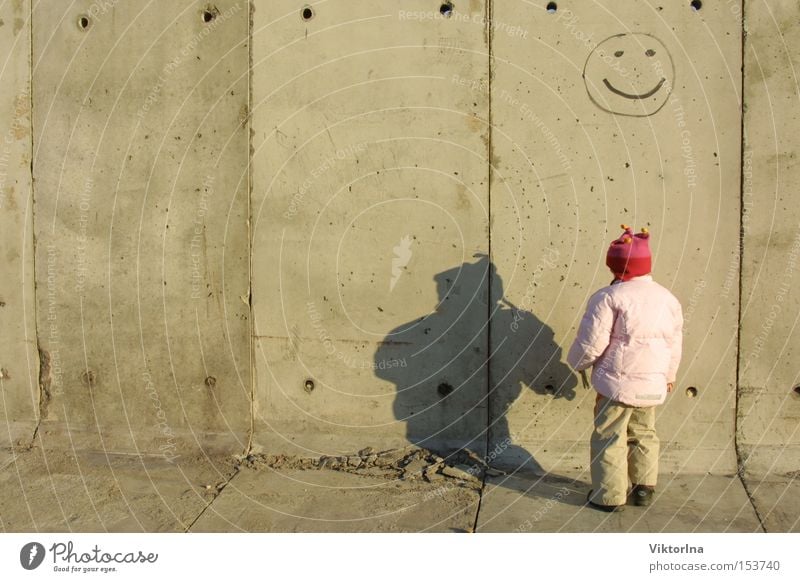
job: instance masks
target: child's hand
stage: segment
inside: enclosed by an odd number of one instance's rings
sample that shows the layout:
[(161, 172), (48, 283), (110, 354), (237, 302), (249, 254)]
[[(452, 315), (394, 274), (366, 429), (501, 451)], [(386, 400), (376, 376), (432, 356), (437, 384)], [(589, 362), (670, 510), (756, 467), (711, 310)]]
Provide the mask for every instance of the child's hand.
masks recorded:
[(667, 383), (667, 389), (668, 393), (671, 393), (673, 391), (674, 385), (673, 383)]

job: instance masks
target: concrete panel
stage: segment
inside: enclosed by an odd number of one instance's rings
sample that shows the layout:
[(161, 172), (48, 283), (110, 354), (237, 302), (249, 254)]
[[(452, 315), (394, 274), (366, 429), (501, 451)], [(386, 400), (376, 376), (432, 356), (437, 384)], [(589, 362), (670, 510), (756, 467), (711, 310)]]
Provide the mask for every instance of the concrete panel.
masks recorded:
[(796, 501), (800, 492), (800, 480), (797, 473), (783, 476), (768, 475), (766, 479), (760, 479), (754, 476), (750, 470), (745, 477), (753, 504), (759, 515), (766, 531), (773, 532), (800, 532), (800, 511)]
[(472, 531), (480, 497), (478, 492), (469, 488), (457, 486), (444, 487), (419, 481), (412, 484), (332, 471), (272, 471), (262, 472), (242, 469), (190, 530), (194, 532), (415, 532), (426, 531), (449, 532)]
[[(677, 391), (660, 411), (657, 427), (663, 444), (662, 466), (665, 471), (733, 473), (736, 466), (733, 450), (735, 397), (737, 301), (740, 149), (740, 24), (728, 8), (735, 3), (705, 3), (699, 12), (682, 2), (664, 3), (614, 0), (589, 3), (559, 3), (557, 12), (545, 11), (545, 3), (495, 2), (493, 11), (492, 152), (492, 256), (504, 286), (493, 285), (492, 382), (490, 450), (512, 437), (498, 463), (514, 466), (531, 456), (546, 470), (587, 466), (593, 393), (583, 390), (563, 362), (590, 294), (612, 280), (604, 260), (609, 241), (619, 235), (620, 222), (651, 229), (655, 279), (675, 293), (686, 312), (685, 355), (679, 372)], [(513, 26), (522, 26), (528, 38), (508, 33)], [(698, 390), (696, 399), (686, 396), (689, 386)]]
[(615, 532), (708, 532), (712, 533), (735, 532), (752, 533), (764, 531), (738, 477), (684, 474), (664, 482), (650, 507), (626, 506), (622, 512), (606, 513), (585, 506), (589, 485), (580, 481), (553, 478), (535, 479), (522, 476), (490, 478), (484, 491), (476, 532), (584, 532), (588, 533)]
[[(744, 118), (745, 136), (742, 197), (743, 205), (742, 298), (738, 443), (745, 470), (760, 480), (769, 472), (772, 479), (783, 477), (788, 481), (797, 476), (800, 469), (800, 296), (796, 288), (800, 277), (800, 221), (797, 204), (797, 191), (800, 186), (800, 140), (797, 130), (800, 119), (798, 82), (800, 34), (800, 4), (786, 0), (768, 3), (760, 1), (746, 3), (745, 88), (746, 113)], [(796, 529), (799, 514), (795, 508), (794, 519)]]
[[(368, 0), (321, 3), (305, 10), (302, 3), (286, 0), (256, 5), (253, 28), (253, 296), (256, 372), (255, 443), (272, 450), (311, 455), (353, 452), (367, 445), (379, 448), (401, 447), (410, 442), (441, 451), (466, 446), (483, 455), (486, 431), (487, 283), (493, 272), (488, 263), (488, 148), (487, 37), (484, 1), (461, 2), (448, 18), (440, 13), (441, 2), (416, 0), (402, 3)], [(469, 78), (475, 88), (452, 80)]]
[(0, 501), (0, 532), (185, 532), (217, 494), (217, 487), (228, 482), (235, 472), (231, 457), (186, 457), (172, 464), (160, 456), (143, 456), (83, 451), (76, 453), (64, 451), (62, 447), (46, 450), (37, 446), (18, 455), (14, 463), (0, 470), (0, 483), (4, 493)]
[(246, 3), (222, 0), (209, 9), (190, 1), (161, 3), (80, 1), (69, 4), (48, 0), (37, 3), (33, 16), (36, 248), (40, 344), (43, 355), (43, 419), (40, 434), (47, 443), (68, 432), (73, 447), (161, 453), (170, 459), (187, 447), (244, 449), (250, 424), (248, 266), (248, 157), (247, 112), (249, 11)]
[[(21, 440), (27, 443), (33, 435), (38, 414), (37, 363), (33, 266), (33, 245), (31, 184), (30, 47), (30, 1), (6, 2), (0, 5), (0, 137), (0, 255), (4, 273), (0, 280), (0, 423), (0, 448), (15, 444)], [(0, 465), (4, 457), (0, 453)]]

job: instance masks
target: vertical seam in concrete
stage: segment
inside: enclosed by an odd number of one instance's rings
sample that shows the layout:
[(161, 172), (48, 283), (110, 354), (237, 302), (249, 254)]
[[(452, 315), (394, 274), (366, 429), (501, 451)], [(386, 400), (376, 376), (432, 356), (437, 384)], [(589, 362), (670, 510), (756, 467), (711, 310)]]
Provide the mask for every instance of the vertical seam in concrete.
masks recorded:
[(491, 22), (492, 14), (492, 0), (487, 0), (487, 15), (488, 73), (487, 85), (488, 95), (488, 104), (487, 129), (488, 133), (487, 144), (488, 167), (487, 172), (487, 209), (488, 214), (487, 243), (487, 252), (489, 261), (489, 269), (487, 273), (488, 286), (487, 311), (487, 429), (486, 435), (487, 449), (489, 442), (489, 431), (491, 424), (491, 365), (490, 358), (492, 346), (491, 341), (491, 335), (492, 327), (491, 323), (492, 307), (492, 282), (491, 269), (493, 260), (492, 251), (492, 209), (491, 205), (492, 171), (492, 81), (492, 45), (493, 39)]
[[(491, 336), (492, 324), (491, 320), (493, 303), (492, 284), (492, 265), (493, 261), (491, 241), (492, 227), (491, 219), (492, 215), (491, 198), (493, 157), (492, 152), (492, 79), (493, 72), (492, 63), (492, 48), (493, 36), (492, 32), (493, 0), (487, 0), (486, 7), (487, 16), (486, 20), (488, 52), (488, 77), (487, 81), (488, 99), (488, 116), (487, 120), (488, 142), (487, 147), (488, 151), (487, 190), (488, 223), (487, 234), (487, 252), (489, 261), (489, 269), (487, 273), (488, 287), (487, 310), (487, 357), (486, 361), (487, 373), (487, 423), (485, 436), (487, 451), (490, 445), (490, 434), (492, 422), (492, 414), (491, 395), (492, 389), (491, 360), (490, 356), (492, 352)], [(472, 530), (473, 532), (477, 531), (483, 493), (486, 485), (487, 475), (485, 471), (481, 484)]]
[(734, 443), (737, 465), (737, 475), (750, 502), (762, 530), (767, 531), (763, 520), (745, 478), (745, 460), (739, 446), (740, 428), (740, 399), (741, 347), (743, 315), (742, 307), (743, 293), (743, 262), (745, 234), (744, 227), (744, 182), (743, 167), (746, 150), (745, 97), (745, 59), (746, 51), (745, 0), (741, 2), (741, 67), (740, 90), (741, 94), (740, 119), (740, 197), (739, 254), (738, 309), (738, 318), (736, 348), (735, 397)]
[(253, 299), (252, 276), (253, 271), (252, 214), (251, 204), (252, 200), (252, 173), (253, 143), (253, 126), (252, 122), (253, 112), (252, 86), (253, 70), (253, 16), (255, 7), (252, 1), (248, 1), (248, 16), (247, 39), (248, 46), (247, 103), (247, 202), (246, 206), (247, 210), (248, 268), (248, 312), (250, 333), (248, 338), (249, 358), (248, 362), (250, 383), (250, 426), (245, 455), (249, 454), (252, 449), (254, 435), (255, 417), (255, 351), (254, 336), (255, 332), (253, 310)]
[(34, 103), (33, 99), (34, 83), (34, 43), (33, 26), (34, 0), (30, 0), (29, 23), (28, 29), (29, 33), (29, 85), (28, 90), (30, 117), (30, 158), (29, 162), (30, 180), (30, 197), (32, 252), (31, 262), (32, 266), (33, 288), (33, 331), (35, 338), (39, 367), (36, 377), (38, 392), (38, 401), (36, 409), (37, 417), (36, 425), (31, 438), (31, 447), (35, 441), (39, 431), (43, 417), (43, 413), (46, 409), (46, 396), (42, 382), (42, 373), (45, 367), (49, 368), (49, 358), (45, 364), (39, 340), (38, 295), (36, 276), (36, 229), (34, 163), (34, 141), (35, 137), (34, 126)]

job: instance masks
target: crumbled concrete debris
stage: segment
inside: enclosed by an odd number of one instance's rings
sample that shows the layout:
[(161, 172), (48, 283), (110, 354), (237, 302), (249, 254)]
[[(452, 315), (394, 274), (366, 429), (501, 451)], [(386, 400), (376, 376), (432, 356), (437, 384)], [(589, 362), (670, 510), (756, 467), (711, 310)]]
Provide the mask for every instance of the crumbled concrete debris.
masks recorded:
[(201, 487), (207, 492), (220, 492), (226, 485), (228, 481), (224, 481), (214, 484), (206, 484)]
[(445, 466), (442, 472), (445, 475), (457, 479), (468, 481), (479, 480), (480, 468), (477, 472), (474, 466), (458, 465), (456, 466)]
[(471, 466), (475, 465), (480, 467), (484, 469), (488, 468), (488, 465), (484, 459), (480, 457), (475, 453), (471, 451), (462, 451), (462, 453), (465, 453), (467, 458), (466, 461), (462, 461), (462, 464), (466, 464)]
[(447, 460), (429, 450), (415, 447), (377, 452), (371, 447), (365, 447), (356, 454), (336, 456), (322, 456), (318, 458), (300, 457), (280, 454), (276, 455), (252, 454), (245, 457), (239, 457), (241, 466), (254, 470), (272, 469), (293, 470), (332, 470), (391, 479), (415, 480), (431, 482), (440, 482), (447, 479), (455, 479), (462, 482), (464, 486), (472, 487), (479, 486), (486, 464), (473, 462), (475, 455), (467, 451), (459, 451), (449, 456)]
[(427, 481), (432, 482), (438, 482), (444, 480), (445, 476), (439, 472), (443, 468), (443, 464), (438, 463), (428, 467), (425, 471), (424, 475)]
[(390, 465), (395, 467), (402, 466), (414, 459), (420, 458), (417, 453), (420, 451), (413, 451), (409, 453), (402, 449), (390, 450), (379, 454), (378, 463), (379, 465), (386, 466)]
[[(339, 461), (334, 457), (327, 456), (323, 456), (319, 458), (318, 463), (319, 468), (324, 468), (335, 469), (339, 467)], [(274, 468), (282, 466), (280, 465), (270, 464)]]
[(421, 478), (425, 469), (428, 465), (428, 463), (425, 459), (417, 458), (412, 460), (404, 466), (403, 479), (416, 479)]

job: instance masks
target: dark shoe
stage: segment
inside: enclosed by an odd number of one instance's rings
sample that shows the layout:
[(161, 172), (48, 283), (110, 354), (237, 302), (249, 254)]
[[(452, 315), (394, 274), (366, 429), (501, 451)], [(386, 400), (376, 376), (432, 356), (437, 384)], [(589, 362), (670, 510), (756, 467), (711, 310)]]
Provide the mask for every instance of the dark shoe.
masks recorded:
[(634, 506), (647, 506), (651, 505), (655, 491), (654, 487), (643, 485), (633, 485), (631, 495)]
[(619, 512), (624, 509), (624, 505), (605, 505), (596, 503), (591, 501), (591, 497), (593, 490), (590, 490), (587, 496), (587, 502), (589, 506), (600, 511), (607, 512)]

